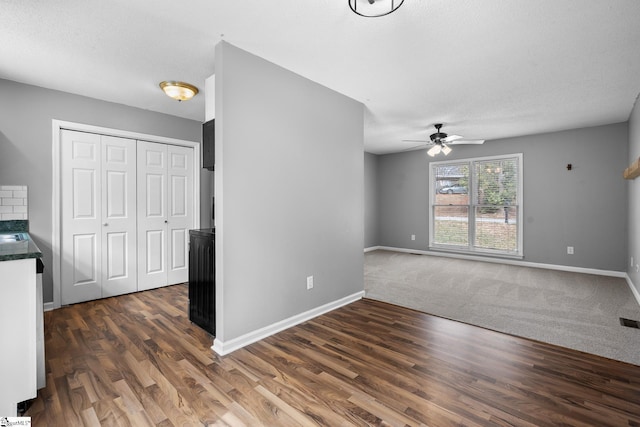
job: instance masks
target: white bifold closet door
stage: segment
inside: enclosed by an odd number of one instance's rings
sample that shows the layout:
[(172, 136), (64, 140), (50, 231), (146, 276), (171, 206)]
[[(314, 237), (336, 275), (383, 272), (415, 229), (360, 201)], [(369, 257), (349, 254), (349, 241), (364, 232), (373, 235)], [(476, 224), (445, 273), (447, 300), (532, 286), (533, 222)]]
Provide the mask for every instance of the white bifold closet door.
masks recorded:
[(188, 230), (193, 227), (193, 148), (138, 141), (137, 152), (138, 208), (138, 290), (145, 290), (188, 281)]
[(65, 130), (61, 133), (61, 203), (62, 207), (61, 266), (61, 301), (63, 305), (137, 291), (136, 261), (136, 140)]

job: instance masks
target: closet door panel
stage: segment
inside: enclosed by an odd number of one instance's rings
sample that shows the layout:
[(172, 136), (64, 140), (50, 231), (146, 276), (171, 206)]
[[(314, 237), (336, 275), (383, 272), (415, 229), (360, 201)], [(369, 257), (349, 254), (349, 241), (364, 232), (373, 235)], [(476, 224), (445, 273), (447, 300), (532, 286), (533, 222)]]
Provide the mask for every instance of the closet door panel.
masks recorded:
[(100, 286), (99, 271), (100, 273), (98, 245), (99, 246), (97, 233), (75, 233), (73, 237), (73, 252), (71, 266), (73, 270), (71, 283), (75, 284), (73, 290), (83, 293), (86, 292), (93, 286)]
[(189, 148), (74, 131), (61, 130), (61, 165), (61, 303), (65, 305), (188, 281), (188, 230), (193, 227), (193, 149)]
[(137, 278), (136, 263), (137, 259), (136, 242), (136, 213), (137, 209), (136, 190), (136, 141), (122, 138), (102, 136), (102, 171), (103, 175), (102, 204), (102, 246), (101, 250), (102, 260), (102, 297), (106, 297), (133, 292), (137, 290)]
[(145, 187), (146, 193), (145, 202), (145, 219), (156, 219), (163, 220), (166, 218), (165, 207), (166, 209), (165, 195), (166, 191), (165, 184), (166, 179), (165, 174), (161, 174), (150, 172), (145, 174)]
[(107, 258), (108, 260), (106, 268), (106, 280), (114, 281), (120, 279), (128, 278), (130, 275), (130, 271), (128, 259), (130, 255), (130, 251), (128, 247), (128, 238), (127, 233), (121, 232), (114, 233), (107, 233), (106, 237), (107, 243)]
[(63, 305), (94, 299), (101, 298), (101, 260), (100, 256), (101, 234), (101, 136), (92, 134), (65, 130), (61, 132), (61, 223), (62, 227), (61, 246), (61, 301)]
[(168, 247), (168, 284), (188, 282), (188, 273), (189, 229), (193, 228), (193, 149), (179, 146), (168, 146), (168, 178), (170, 183), (168, 197), (168, 234), (169, 238)]
[(168, 221), (167, 208), (167, 145), (142, 141), (137, 141), (138, 165), (137, 169), (138, 183), (138, 199), (143, 206), (138, 206), (138, 264), (138, 290), (145, 290), (167, 285), (167, 257), (166, 252), (167, 240), (167, 225)]
[(147, 250), (145, 274), (164, 274), (166, 272), (165, 263), (165, 252), (164, 248), (166, 247), (166, 234), (165, 230), (147, 230), (146, 235), (146, 246), (151, 250)]

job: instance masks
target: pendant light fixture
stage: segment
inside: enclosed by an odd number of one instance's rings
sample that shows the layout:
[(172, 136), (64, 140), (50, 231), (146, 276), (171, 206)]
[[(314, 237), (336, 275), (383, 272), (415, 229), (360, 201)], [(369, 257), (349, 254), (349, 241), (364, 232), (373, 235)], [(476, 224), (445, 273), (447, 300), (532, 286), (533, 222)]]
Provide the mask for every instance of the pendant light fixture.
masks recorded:
[(199, 92), (198, 88), (190, 84), (184, 82), (176, 81), (164, 81), (159, 84), (160, 88), (164, 91), (166, 95), (170, 97), (179, 101), (184, 101), (189, 100), (195, 96)]
[(379, 17), (387, 15), (395, 11), (403, 4), (404, 0), (348, 0), (349, 6), (353, 12), (361, 16), (368, 17)]

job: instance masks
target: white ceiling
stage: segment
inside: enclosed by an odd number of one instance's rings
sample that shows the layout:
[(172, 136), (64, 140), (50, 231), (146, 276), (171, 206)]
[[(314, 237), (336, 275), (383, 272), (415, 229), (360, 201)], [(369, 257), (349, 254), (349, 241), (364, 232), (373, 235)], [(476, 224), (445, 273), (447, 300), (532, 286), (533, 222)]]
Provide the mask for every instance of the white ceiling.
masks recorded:
[(406, 0), (397, 12), (382, 18), (361, 18), (350, 11), (347, 0), (181, 0), (0, 0), (0, 78), (55, 89), (201, 121), (204, 120), (204, 95), (182, 104), (165, 97), (157, 85), (161, 80), (185, 80), (204, 90), (204, 80), (214, 73), (214, 47), (221, 39), (366, 104), (365, 150), (376, 153), (399, 151), (409, 146), (400, 140), (427, 138), (436, 122), (446, 123), (442, 131), (471, 138), (493, 139), (626, 121), (640, 90), (640, 0)]

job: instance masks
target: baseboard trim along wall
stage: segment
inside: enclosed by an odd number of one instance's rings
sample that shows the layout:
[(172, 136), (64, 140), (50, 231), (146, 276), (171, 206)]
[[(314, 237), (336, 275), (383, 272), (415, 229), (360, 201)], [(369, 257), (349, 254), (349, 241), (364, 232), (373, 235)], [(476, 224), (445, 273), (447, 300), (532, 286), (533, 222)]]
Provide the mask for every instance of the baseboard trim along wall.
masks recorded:
[(43, 304), (43, 311), (45, 312), (54, 310), (54, 303), (52, 302), (47, 302)]
[(223, 356), (250, 344), (306, 321), (361, 299), (364, 297), (364, 290), (307, 311), (246, 334), (228, 341), (222, 342), (218, 339), (214, 339), (212, 349), (218, 354)]
[(377, 246), (368, 248), (363, 251), (368, 252), (375, 250), (383, 250), (424, 255), (445, 257), (486, 262), (536, 268), (573, 272), (597, 275), (613, 277), (626, 278), (627, 272), (595, 269), (561, 265), (537, 263), (500, 258), (494, 258), (460, 254), (420, 250), (382, 246)]
[(634, 285), (631, 279), (628, 274), (625, 274), (625, 276), (627, 283), (631, 290), (638, 304), (639, 306), (640, 304), (640, 293)]

